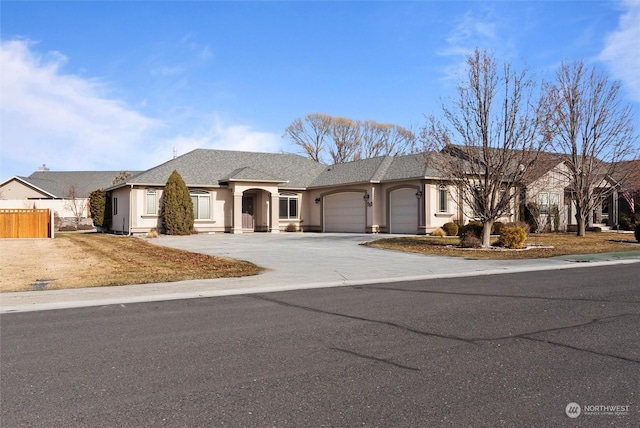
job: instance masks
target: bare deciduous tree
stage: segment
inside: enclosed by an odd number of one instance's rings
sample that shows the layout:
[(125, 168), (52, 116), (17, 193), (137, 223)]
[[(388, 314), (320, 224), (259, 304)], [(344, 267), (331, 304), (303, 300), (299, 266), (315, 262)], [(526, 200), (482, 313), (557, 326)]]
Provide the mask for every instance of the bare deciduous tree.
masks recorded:
[(586, 67), (582, 60), (569, 63), (562, 63), (556, 74), (556, 81), (547, 87), (552, 110), (552, 120), (555, 150), (563, 154), (564, 162), (567, 168), (565, 173), (569, 183), (576, 209), (576, 218), (578, 226), (577, 235), (584, 236), (590, 213), (615, 189), (604, 181), (613, 177), (624, 179), (618, 172), (619, 162), (637, 155), (636, 141), (637, 137), (632, 123), (631, 106), (622, 104), (620, 97), (620, 82), (612, 82), (604, 75), (591, 68)]
[(415, 135), (409, 130), (397, 125), (379, 123), (372, 120), (359, 121), (343, 117), (336, 117), (320, 113), (308, 114), (304, 119), (296, 119), (285, 131), (282, 137), (289, 137), (302, 151), (308, 158), (321, 162), (341, 163), (384, 155), (396, 155), (412, 152), (415, 147)]
[(334, 117), (331, 122), (331, 136), (333, 140), (333, 144), (329, 149), (329, 153), (334, 163), (344, 163), (353, 160), (357, 160), (361, 158), (360, 141), (360, 131), (356, 122), (348, 118), (342, 117)]
[(85, 212), (87, 205), (86, 199), (81, 197), (78, 193), (76, 186), (71, 185), (68, 190), (65, 197), (66, 197), (65, 208), (69, 210), (73, 214), (76, 225), (76, 228), (78, 228), (83, 217), (85, 217)]
[(128, 171), (120, 171), (113, 180), (112, 183), (114, 185), (127, 179), (132, 176), (132, 173)]
[(306, 156), (315, 161), (322, 162), (322, 155), (325, 149), (325, 139), (330, 135), (332, 117), (326, 114), (318, 113), (313, 113), (306, 116), (303, 120), (299, 118), (294, 121), (290, 126), (286, 128), (283, 137), (287, 136), (293, 140), (294, 144), (300, 147)]
[(542, 103), (535, 93), (535, 83), (529, 78), (526, 70), (515, 72), (507, 62), (500, 71), (492, 55), (477, 49), (467, 59), (467, 78), (458, 86), (458, 97), (442, 107), (443, 121), (430, 116), (421, 134), (426, 150), (440, 152), (427, 158), (429, 162), (442, 173), (445, 180), (457, 184), (464, 206), (470, 208), (472, 216), (483, 222), (483, 247), (490, 246), (490, 233), (494, 222), (511, 211), (526, 172), (535, 162), (540, 152), (544, 149), (547, 138), (543, 131), (544, 117)]

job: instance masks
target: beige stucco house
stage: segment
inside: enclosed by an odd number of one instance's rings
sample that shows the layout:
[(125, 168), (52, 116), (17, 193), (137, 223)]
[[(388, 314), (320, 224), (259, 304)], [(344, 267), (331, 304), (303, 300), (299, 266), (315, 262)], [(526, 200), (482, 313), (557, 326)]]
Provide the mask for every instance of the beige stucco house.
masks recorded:
[(160, 203), (164, 186), (173, 169), (178, 171), (189, 188), (194, 206), (196, 232), (201, 233), (212, 232), (228, 232), (232, 233), (293, 231), (426, 234), (450, 221), (464, 221), (456, 200), (456, 187), (445, 184), (436, 171), (426, 167), (424, 155), (386, 156), (333, 165), (325, 165), (295, 154), (261, 153), (198, 149), (149, 170), (135, 175), (107, 189), (111, 199), (113, 214), (111, 228), (114, 232), (129, 234), (141, 234), (160, 227)]

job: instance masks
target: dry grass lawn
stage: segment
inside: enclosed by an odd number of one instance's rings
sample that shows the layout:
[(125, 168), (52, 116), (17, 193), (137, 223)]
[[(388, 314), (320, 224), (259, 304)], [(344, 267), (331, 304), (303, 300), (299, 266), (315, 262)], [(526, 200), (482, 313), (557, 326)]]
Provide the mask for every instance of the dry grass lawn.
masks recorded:
[(439, 238), (435, 237), (403, 237), (382, 239), (365, 244), (373, 247), (433, 255), (460, 257), (475, 259), (521, 259), (544, 258), (565, 255), (636, 251), (640, 252), (640, 245), (636, 241), (633, 234), (613, 233), (589, 233), (584, 237), (578, 237), (574, 234), (563, 233), (529, 234), (525, 245), (532, 247), (524, 250), (508, 250), (499, 248), (481, 249), (464, 249), (456, 247), (460, 240), (456, 237)]
[(137, 284), (199, 279), (248, 276), (257, 274), (263, 269), (249, 262), (217, 257), (158, 246), (137, 238), (93, 233), (60, 233), (53, 239), (5, 239), (0, 242), (0, 292), (33, 290), (38, 288), (55, 289)]

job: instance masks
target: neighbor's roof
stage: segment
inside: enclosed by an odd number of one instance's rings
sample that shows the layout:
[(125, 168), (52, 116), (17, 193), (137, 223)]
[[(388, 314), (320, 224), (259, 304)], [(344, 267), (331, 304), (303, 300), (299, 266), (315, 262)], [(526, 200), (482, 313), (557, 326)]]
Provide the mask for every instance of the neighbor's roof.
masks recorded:
[(31, 185), (38, 189), (42, 190), (56, 198), (67, 198), (74, 187), (77, 197), (88, 198), (90, 193), (95, 190), (111, 187), (115, 178), (122, 171), (37, 171), (26, 177), (17, 177), (22, 181)]
[(306, 188), (325, 166), (319, 163), (299, 155), (280, 153), (265, 153), (204, 149), (197, 149), (192, 151), (126, 180), (126, 184), (164, 185), (173, 171), (177, 171), (188, 186), (206, 186), (217, 185), (235, 180), (261, 181), (275, 181), (286, 187), (297, 188)]

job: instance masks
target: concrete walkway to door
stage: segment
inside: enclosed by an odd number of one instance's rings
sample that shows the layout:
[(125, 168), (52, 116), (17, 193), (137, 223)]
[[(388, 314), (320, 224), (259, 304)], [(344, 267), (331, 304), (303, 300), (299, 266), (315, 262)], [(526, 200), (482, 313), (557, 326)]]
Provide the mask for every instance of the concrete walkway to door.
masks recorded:
[(7, 293), (2, 293), (0, 301), (0, 313), (144, 302), (278, 291), (448, 277), (463, 277), (514, 272), (561, 269), (582, 266), (588, 264), (636, 263), (640, 261), (639, 254), (614, 253), (594, 255), (566, 256), (548, 259), (520, 260), (470, 260), (461, 258), (430, 256), (370, 248), (358, 244), (394, 235), (316, 233), (251, 233), (247, 234), (208, 234), (185, 236), (163, 236), (148, 241), (155, 244), (214, 255), (247, 260), (268, 269), (264, 273), (251, 277), (186, 281), (171, 283), (146, 284), (111, 287)]

